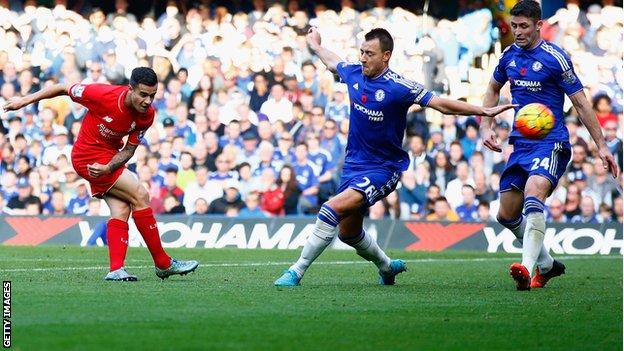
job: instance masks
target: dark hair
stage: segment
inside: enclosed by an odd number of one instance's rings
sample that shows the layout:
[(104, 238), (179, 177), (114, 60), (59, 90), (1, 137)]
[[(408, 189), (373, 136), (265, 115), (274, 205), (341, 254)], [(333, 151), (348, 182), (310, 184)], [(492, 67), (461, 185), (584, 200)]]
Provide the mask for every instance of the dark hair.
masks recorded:
[(365, 35), (365, 40), (368, 41), (372, 40), (377, 39), (379, 40), (380, 46), (382, 53), (386, 51), (393, 52), (393, 39), (389, 32), (382, 28), (374, 28)]
[(316, 67), (312, 61), (311, 60), (307, 60), (302, 63), (302, 68), (306, 66), (312, 66), (315, 70), (316, 68)]
[(533, 0), (524, 0), (517, 3), (510, 11), (510, 16), (521, 16), (529, 18), (536, 22), (542, 19), (542, 14), (541, 7), (539, 3)]
[(597, 110), (598, 103), (602, 100), (606, 100), (609, 105), (611, 105), (612, 101), (610, 97), (608, 95), (604, 94), (599, 94), (593, 98), (593, 106), (594, 110)]
[(137, 67), (132, 70), (130, 81), (130, 84), (133, 88), (138, 86), (139, 84), (143, 84), (147, 86), (154, 86), (158, 84), (158, 79), (155, 72), (151, 68), (147, 67)]
[(285, 164), (280, 170), (277, 176), (276, 184), (281, 187), (285, 184), (281, 178), (281, 174), (284, 169), (289, 169), (291, 173), (290, 178), (285, 185), (284, 194), (285, 197), (289, 197), (293, 193), (297, 194), (299, 192), (296, 181), (296, 175), (294, 170), (292, 166)]
[(481, 201), (478, 203), (478, 207), (485, 207), (489, 209), (490, 207), (490, 206), (489, 202), (485, 201)]

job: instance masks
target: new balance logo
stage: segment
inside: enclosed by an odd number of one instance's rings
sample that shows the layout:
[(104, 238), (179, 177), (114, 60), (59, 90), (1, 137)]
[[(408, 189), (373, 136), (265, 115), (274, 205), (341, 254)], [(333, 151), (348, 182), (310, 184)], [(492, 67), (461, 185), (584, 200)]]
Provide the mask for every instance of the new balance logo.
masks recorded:
[(355, 83), (352, 87), (356, 90), (358, 90), (359, 86), (358, 83)]
[(111, 123), (113, 120), (111, 117), (107, 116), (106, 116), (102, 119), (108, 123)]
[(516, 67), (516, 65), (515, 60), (512, 60), (508, 66), (509, 67)]

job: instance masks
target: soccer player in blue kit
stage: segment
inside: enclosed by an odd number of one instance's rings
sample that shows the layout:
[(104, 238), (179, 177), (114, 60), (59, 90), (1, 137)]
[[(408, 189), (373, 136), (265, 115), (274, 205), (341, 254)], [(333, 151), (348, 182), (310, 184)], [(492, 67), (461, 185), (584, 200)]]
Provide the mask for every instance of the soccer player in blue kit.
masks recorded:
[[(527, 139), (514, 129), (509, 137), (514, 149), (500, 179), (500, 207), (497, 217), (498, 222), (510, 229), (523, 245), (522, 262), (511, 264), (510, 275), (515, 280), (518, 291), (544, 287), (548, 280), (566, 272), (563, 263), (553, 259), (543, 244), (545, 228), (544, 202), (556, 187), (559, 179), (565, 171), (571, 155), (568, 131), (564, 123), (563, 103), (565, 93), (569, 96), (583, 123), (598, 147), (600, 157), (613, 176), (617, 178), (619, 170), (606, 144), (594, 112), (583, 91), (583, 86), (575, 74), (570, 60), (565, 52), (556, 46), (541, 39), (539, 30), (542, 25), (540, 4), (532, 0), (525, 0), (516, 4), (511, 10), (511, 26), (516, 42), (505, 50), (489, 84), (484, 101), (484, 107), (498, 104), (501, 87), (509, 81), (511, 88), (512, 102), (520, 108), (530, 103), (540, 103), (547, 106), (555, 115), (555, 126), (546, 137), (540, 140)], [(480, 127), (481, 137), (485, 146), (496, 152), (501, 152), (501, 148), (491, 127), (493, 118), (484, 117)]]
[(366, 209), (395, 189), (402, 172), (407, 169), (409, 162), (408, 154), (402, 148), (402, 142), (406, 127), (406, 116), (408, 108), (413, 104), (430, 107), (446, 114), (481, 115), (494, 116), (514, 106), (509, 105), (486, 108), (435, 96), (418, 84), (403, 78), (388, 68), (393, 48), (393, 39), (386, 29), (376, 28), (367, 33), (360, 49), (360, 62), (355, 64), (343, 62), (338, 55), (321, 46), (321, 38), (315, 27), (311, 28), (307, 36), (308, 43), (331, 72), (337, 72), (343, 82), (347, 84), (351, 104), (350, 123), (344, 166), (340, 185), (336, 195), (321, 206), (313, 232), (308, 239), (298, 260), (275, 281), (275, 286), (297, 286), (310, 265), (332, 241), (339, 229), (339, 239), (355, 248), (358, 255), (375, 264), (379, 270), (381, 285), (394, 285), (396, 275), (406, 270), (406, 263), (401, 260), (391, 260), (381, 249), (373, 238), (363, 230), (363, 215)]

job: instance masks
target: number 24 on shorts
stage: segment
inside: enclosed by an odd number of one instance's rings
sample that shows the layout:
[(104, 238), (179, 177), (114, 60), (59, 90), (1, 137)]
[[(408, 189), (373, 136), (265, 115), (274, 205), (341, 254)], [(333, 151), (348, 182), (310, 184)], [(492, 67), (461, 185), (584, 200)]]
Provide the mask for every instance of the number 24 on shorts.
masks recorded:
[(550, 163), (550, 157), (549, 159), (548, 157), (543, 159), (535, 158), (532, 161), (532, 166), (530, 170), (532, 171), (537, 169), (540, 167), (544, 168), (544, 169), (548, 170)]

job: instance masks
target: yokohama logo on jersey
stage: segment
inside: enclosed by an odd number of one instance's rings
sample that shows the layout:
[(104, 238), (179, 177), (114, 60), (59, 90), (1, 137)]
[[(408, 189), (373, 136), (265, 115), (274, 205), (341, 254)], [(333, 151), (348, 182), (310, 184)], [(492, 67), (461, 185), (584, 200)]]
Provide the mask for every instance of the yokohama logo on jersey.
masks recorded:
[(354, 108), (359, 111), (368, 116), (369, 120), (376, 122), (378, 122), (383, 121), (384, 115), (382, 111), (374, 110), (369, 109), (363, 106), (356, 103), (354, 103)]
[(510, 79), (510, 84), (513, 85), (520, 87), (524, 87), (531, 91), (541, 91), (541, 82), (539, 81), (519, 80), (517, 79)]

